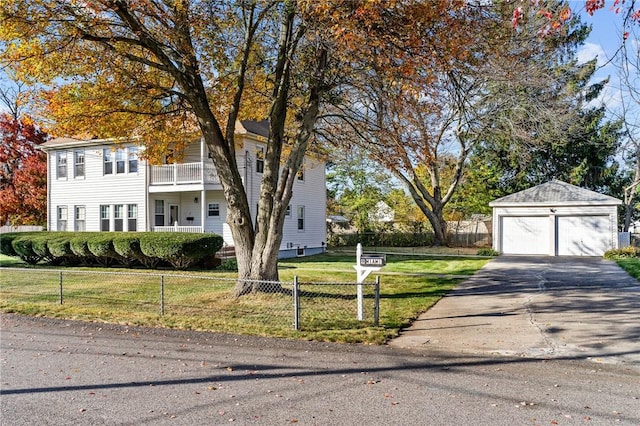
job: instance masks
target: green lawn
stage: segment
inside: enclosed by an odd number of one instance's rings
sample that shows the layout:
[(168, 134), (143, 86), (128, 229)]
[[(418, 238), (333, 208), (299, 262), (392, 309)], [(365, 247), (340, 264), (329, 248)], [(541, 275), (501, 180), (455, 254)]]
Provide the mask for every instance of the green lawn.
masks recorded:
[(616, 263), (628, 272), (632, 276), (640, 280), (640, 258), (624, 258), (616, 260)]
[[(355, 281), (355, 254), (343, 252), (280, 261), (280, 279), (284, 282), (282, 291), (249, 295), (237, 299), (231, 296), (235, 274), (212, 271), (177, 272), (168, 270), (153, 271), (116, 268), (73, 268), (38, 266), (30, 271), (21, 270), (26, 266), (16, 259), (0, 256), (0, 265), (7, 267), (0, 272), (0, 311), (33, 315), (154, 326), (345, 342), (383, 343), (427, 309), (465, 277), (472, 274), (489, 260), (481, 258), (387, 255), (387, 265), (378, 273), (381, 277), (380, 320), (378, 327), (373, 325), (373, 291), (374, 273), (368, 278), (365, 287), (365, 321), (356, 320), (355, 286), (340, 284)], [(291, 285), (295, 275), (300, 283), (300, 331), (293, 330)], [(59, 291), (62, 273), (63, 301), (61, 305)]]

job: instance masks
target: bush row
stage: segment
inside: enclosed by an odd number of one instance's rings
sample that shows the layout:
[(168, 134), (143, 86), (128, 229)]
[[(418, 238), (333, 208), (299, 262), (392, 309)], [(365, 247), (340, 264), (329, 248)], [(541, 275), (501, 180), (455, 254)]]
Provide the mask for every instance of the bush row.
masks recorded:
[(636, 258), (640, 257), (640, 247), (630, 246), (622, 248), (605, 251), (604, 258), (612, 260), (623, 258)]
[(432, 245), (434, 240), (433, 233), (386, 233), (341, 234), (334, 234), (328, 237), (327, 244), (333, 247), (354, 246), (361, 242), (364, 246), (375, 247), (420, 247)]
[(107, 266), (118, 264), (125, 266), (141, 265), (152, 268), (162, 263), (170, 264), (177, 269), (185, 269), (215, 255), (224, 244), (221, 236), (213, 234), (142, 232), (28, 232), (26, 233), (7, 233), (0, 235), (0, 253), (10, 256), (17, 257), (30, 264), (35, 264), (41, 261), (53, 265), (64, 264), (71, 265), (78, 264), (89, 265), (96, 264)]

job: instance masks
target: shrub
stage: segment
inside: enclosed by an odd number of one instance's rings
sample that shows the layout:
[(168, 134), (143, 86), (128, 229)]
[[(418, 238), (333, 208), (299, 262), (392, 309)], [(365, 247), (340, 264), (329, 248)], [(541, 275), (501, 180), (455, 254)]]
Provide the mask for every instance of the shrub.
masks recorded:
[(480, 248), (479, 250), (478, 248), (477, 255), (480, 256), (499, 256), (500, 254), (501, 253), (491, 248)]
[(71, 249), (71, 241), (74, 237), (75, 233), (66, 232), (62, 232), (54, 236), (53, 234), (49, 240), (48, 239), (47, 245), (49, 252), (56, 262), (68, 264), (72, 264), (76, 262), (78, 258)]
[(177, 269), (185, 269), (195, 264), (206, 256), (213, 255), (222, 247), (223, 241), (222, 236), (211, 234), (177, 233), (167, 232), (169, 233), (146, 233), (141, 236), (140, 243), (140, 247), (143, 254), (148, 257), (153, 258), (160, 259), (168, 262)]
[(413, 233), (391, 232), (380, 232), (381, 233), (347, 234), (334, 234), (328, 237), (328, 245), (335, 247), (346, 246), (354, 246), (362, 242), (363, 246), (376, 247), (416, 247), (429, 246), (433, 244), (433, 233)]
[(4, 233), (0, 235), (0, 254), (13, 257), (19, 256), (18, 255), (13, 248), (12, 244), (13, 240), (20, 236), (20, 233)]
[(237, 272), (238, 268), (237, 259), (233, 258), (232, 259), (228, 259), (224, 261), (216, 268), (217, 270), (233, 272)]
[[(140, 248), (140, 233), (118, 233), (113, 236), (113, 247), (115, 251), (119, 256), (122, 263), (126, 266), (130, 266), (137, 262), (141, 263), (147, 266), (146, 257), (142, 252)], [(154, 264), (150, 267), (156, 266)]]
[(32, 240), (33, 234), (29, 233), (25, 233), (12, 240), (12, 245), (13, 249), (20, 259), (29, 264), (33, 265), (38, 263), (42, 258), (33, 250)]
[(91, 264), (95, 261), (95, 258), (89, 249), (88, 244), (89, 239), (97, 233), (83, 232), (75, 233), (73, 237), (70, 240), (70, 248), (73, 253), (82, 263), (86, 265)]
[(114, 248), (113, 242), (114, 234), (105, 232), (103, 233), (92, 233), (87, 244), (89, 250), (99, 264), (106, 266), (112, 265), (116, 260), (120, 260), (120, 257)]
[(604, 253), (604, 258), (612, 260), (624, 258), (636, 258), (640, 257), (640, 248), (633, 246), (626, 247), (617, 249), (609, 250)]
[(48, 247), (48, 243), (52, 236), (49, 232), (43, 232), (36, 235), (31, 235), (32, 249), (34, 253), (40, 257), (40, 259), (49, 264), (52, 264), (54, 261), (54, 257), (50, 252)]

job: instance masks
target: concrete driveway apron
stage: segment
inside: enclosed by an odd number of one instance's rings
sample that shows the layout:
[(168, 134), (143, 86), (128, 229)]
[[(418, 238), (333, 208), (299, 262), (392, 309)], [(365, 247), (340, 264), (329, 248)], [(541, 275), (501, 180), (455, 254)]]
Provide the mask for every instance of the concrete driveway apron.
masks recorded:
[(612, 262), (598, 258), (501, 256), (491, 261), (471, 278), (462, 283), (417, 320), (397, 338), (389, 342), (390, 346), (433, 351), (549, 358), (587, 358), (597, 362), (624, 363), (640, 367), (640, 283)]

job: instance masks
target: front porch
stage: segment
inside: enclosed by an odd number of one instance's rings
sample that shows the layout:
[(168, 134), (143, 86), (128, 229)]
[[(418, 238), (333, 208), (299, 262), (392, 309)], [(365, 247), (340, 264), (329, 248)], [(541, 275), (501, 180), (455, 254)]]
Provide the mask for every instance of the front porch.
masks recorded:
[(204, 226), (180, 226), (177, 222), (172, 226), (155, 226), (151, 228), (152, 232), (178, 232), (199, 233), (204, 233)]

